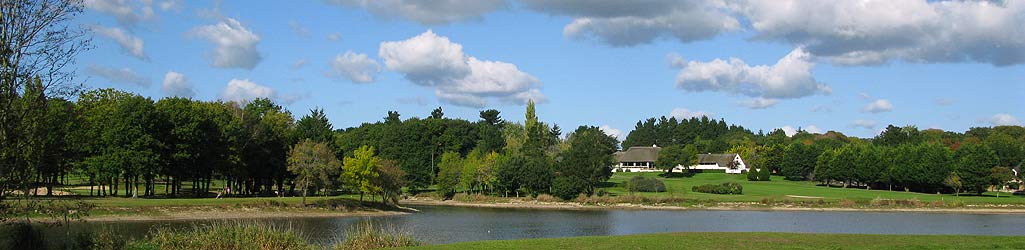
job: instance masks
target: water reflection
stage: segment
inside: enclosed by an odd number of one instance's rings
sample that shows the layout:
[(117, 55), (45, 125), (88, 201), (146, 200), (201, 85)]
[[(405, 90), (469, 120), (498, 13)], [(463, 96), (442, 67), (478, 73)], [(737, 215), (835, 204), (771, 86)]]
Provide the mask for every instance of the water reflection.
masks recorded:
[[(654, 211), (632, 210), (595, 210), (571, 211), (517, 209), (442, 207), (417, 207), (422, 212), (403, 216), (328, 218), (262, 219), (258, 221), (281, 227), (293, 228), (315, 243), (329, 244), (343, 240), (345, 228), (363, 220), (370, 220), (385, 227), (412, 233), (417, 239), (430, 243), (529, 238), (616, 235), (665, 232), (790, 232), (880, 234), (961, 234), (984, 235), (1025, 235), (1020, 226), (1025, 224), (1025, 215), (993, 214), (989, 215), (969, 214), (862, 212), (778, 212), (756, 211)], [(204, 221), (79, 223), (71, 227), (72, 232), (102, 229), (110, 230), (134, 237), (142, 237), (149, 231), (156, 227), (185, 228), (213, 221)], [(55, 236), (66, 235), (65, 229), (51, 229), (47, 233)]]

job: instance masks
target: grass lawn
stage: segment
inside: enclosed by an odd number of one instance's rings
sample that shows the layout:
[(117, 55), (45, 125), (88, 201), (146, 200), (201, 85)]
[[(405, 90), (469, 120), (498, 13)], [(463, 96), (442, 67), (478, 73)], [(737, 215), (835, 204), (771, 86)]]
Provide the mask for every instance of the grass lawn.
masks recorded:
[[(786, 195), (813, 197), (820, 197), (826, 201), (838, 201), (842, 199), (852, 200), (893, 199), (917, 199), (924, 202), (937, 201), (941, 200), (947, 202), (957, 201), (967, 204), (1025, 204), (1025, 197), (1019, 196), (1013, 196), (1008, 193), (1001, 193), (999, 198), (994, 191), (980, 196), (944, 194), (929, 194), (910, 192), (879, 190), (868, 190), (856, 188), (848, 188), (817, 186), (818, 182), (800, 181), (788, 181), (779, 176), (773, 176), (771, 181), (765, 182), (748, 181), (744, 174), (704, 173), (698, 173), (692, 177), (664, 178), (658, 176), (659, 173), (615, 173), (609, 181), (612, 186), (603, 189), (614, 195), (626, 195), (630, 194), (624, 187), (623, 183), (631, 177), (639, 175), (655, 177), (664, 181), (667, 187), (667, 192), (657, 193), (637, 192), (633, 195), (648, 196), (674, 196), (691, 199), (737, 202), (757, 202), (767, 198), (778, 200), (788, 199), (795, 200), (805, 199), (810, 200), (817, 200), (821, 198), (793, 198)], [(743, 195), (723, 195), (700, 193), (690, 191), (692, 186), (718, 183), (733, 182), (740, 183), (743, 187)]]
[(613, 236), (533, 239), (471, 242), (415, 247), (409, 249), (580, 249), (931, 249), (1025, 249), (1025, 237), (1003, 236), (922, 235), (872, 235), (826, 234), (776, 233), (717, 233), (671, 233)]

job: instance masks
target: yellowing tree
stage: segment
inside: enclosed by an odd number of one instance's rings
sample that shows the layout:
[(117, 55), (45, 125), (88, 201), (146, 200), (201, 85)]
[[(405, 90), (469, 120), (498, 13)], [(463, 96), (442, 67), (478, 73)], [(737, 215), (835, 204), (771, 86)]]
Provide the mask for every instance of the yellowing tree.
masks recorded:
[(293, 147), (288, 156), (288, 163), (287, 167), (288, 171), (296, 175), (296, 183), (303, 189), (303, 194), (302, 205), (306, 206), (306, 198), (308, 190), (311, 186), (325, 186), (329, 185), (332, 176), (336, 174), (341, 164), (329, 148), (326, 143), (320, 142), (314, 142), (308, 138)]
[(369, 146), (362, 146), (355, 150), (353, 156), (344, 158), (343, 172), (341, 178), (343, 182), (359, 189), (360, 195), (360, 200), (362, 203), (364, 194), (369, 193), (373, 194), (380, 191), (380, 187), (373, 181), (379, 176), (378, 167), (381, 159), (374, 154), (374, 148)]

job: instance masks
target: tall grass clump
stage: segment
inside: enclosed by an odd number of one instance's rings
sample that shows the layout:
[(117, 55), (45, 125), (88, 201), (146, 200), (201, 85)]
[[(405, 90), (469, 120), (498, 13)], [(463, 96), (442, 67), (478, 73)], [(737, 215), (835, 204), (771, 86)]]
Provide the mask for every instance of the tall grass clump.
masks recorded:
[(408, 234), (394, 229), (385, 229), (368, 221), (364, 221), (353, 225), (347, 230), (345, 240), (340, 244), (335, 244), (333, 249), (338, 250), (360, 250), (396, 247), (419, 246), (421, 243)]
[(196, 226), (192, 228), (176, 230), (172, 229), (159, 229), (151, 233), (145, 241), (133, 243), (135, 249), (152, 249), (181, 250), (201, 249), (214, 250), (245, 249), (271, 249), (294, 250), (317, 249), (317, 247), (308, 243), (299, 235), (291, 230), (277, 228), (260, 224), (247, 224), (240, 222), (233, 222)]

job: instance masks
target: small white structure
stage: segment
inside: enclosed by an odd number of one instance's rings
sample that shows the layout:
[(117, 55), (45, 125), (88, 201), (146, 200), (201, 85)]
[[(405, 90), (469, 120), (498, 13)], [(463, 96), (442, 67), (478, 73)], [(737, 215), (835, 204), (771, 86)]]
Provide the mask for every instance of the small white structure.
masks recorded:
[[(738, 174), (747, 172), (749, 170), (746, 164), (740, 156), (739, 154), (697, 154), (697, 165), (691, 166), (688, 169), (703, 170), (723, 170), (729, 174)], [(676, 169), (682, 170), (683, 166), (677, 166)]]
[(660, 149), (657, 145), (653, 145), (650, 147), (631, 147), (625, 151), (616, 152), (615, 157), (617, 161), (616, 165), (612, 166), (614, 172), (658, 172), (663, 170), (658, 169), (654, 164), (658, 157), (658, 153)]

